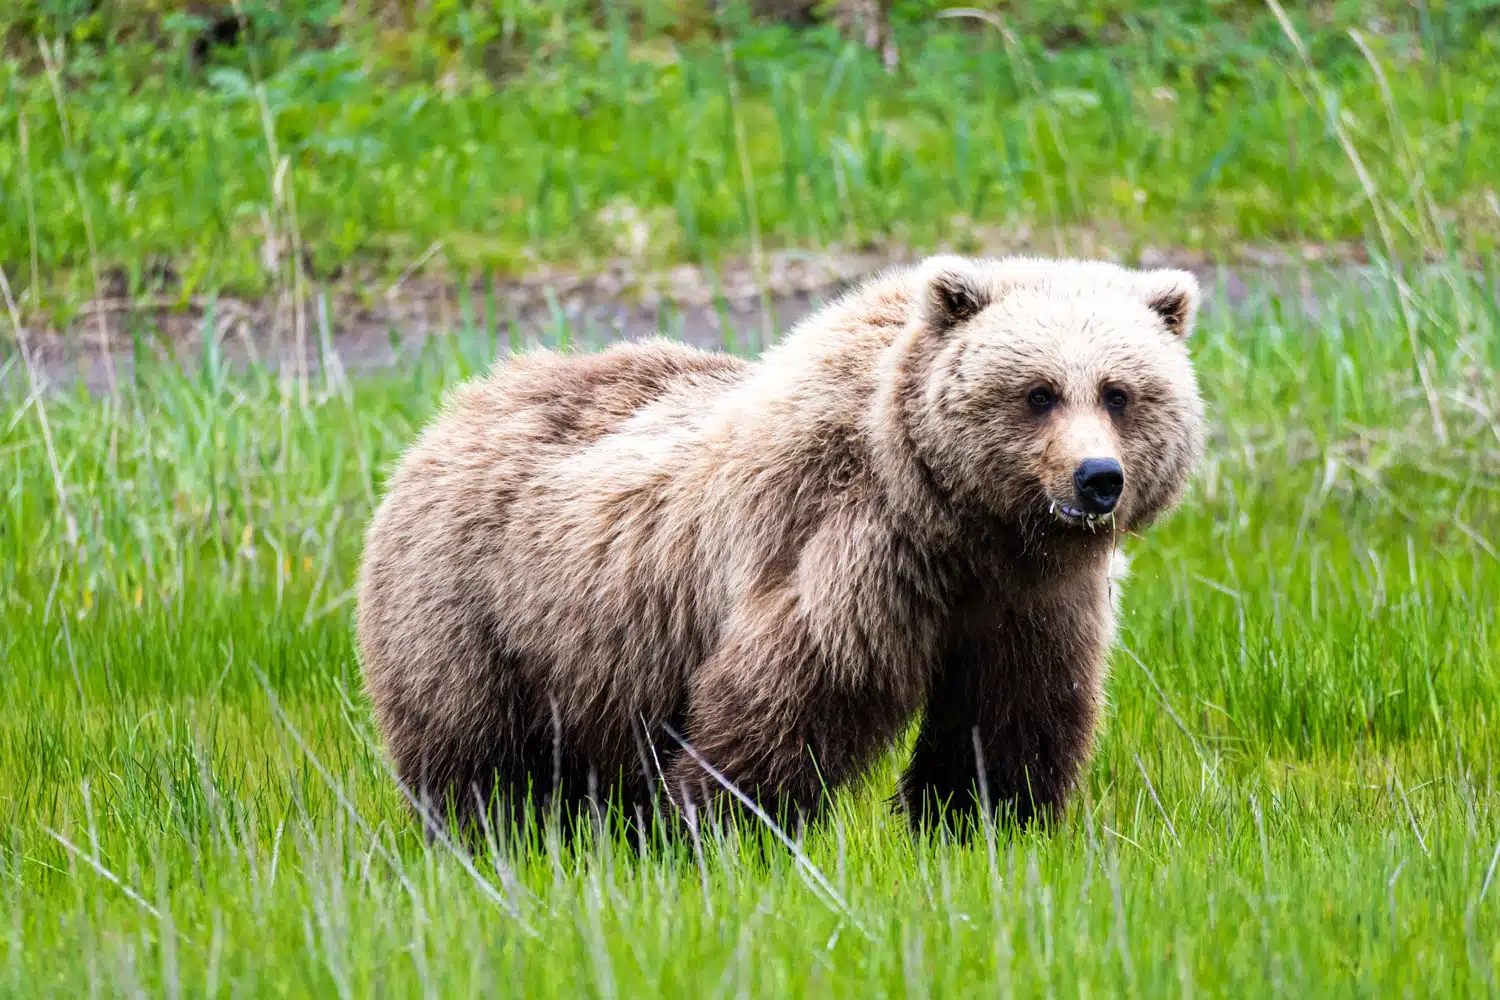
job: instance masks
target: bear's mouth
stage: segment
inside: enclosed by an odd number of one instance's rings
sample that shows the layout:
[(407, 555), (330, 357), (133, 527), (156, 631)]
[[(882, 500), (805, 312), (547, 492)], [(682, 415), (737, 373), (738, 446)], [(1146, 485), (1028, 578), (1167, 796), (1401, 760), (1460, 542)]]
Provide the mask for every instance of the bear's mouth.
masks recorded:
[(1054, 500), (1049, 504), (1049, 513), (1055, 521), (1066, 525), (1084, 528), (1092, 532), (1105, 527), (1113, 527), (1115, 512), (1111, 511), (1103, 514), (1090, 514), (1072, 505)]

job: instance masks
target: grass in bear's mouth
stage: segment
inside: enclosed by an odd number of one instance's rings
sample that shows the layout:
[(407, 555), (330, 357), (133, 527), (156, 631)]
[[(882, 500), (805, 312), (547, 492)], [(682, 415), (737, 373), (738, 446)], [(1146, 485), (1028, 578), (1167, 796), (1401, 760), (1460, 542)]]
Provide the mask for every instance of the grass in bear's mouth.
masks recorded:
[(1242, 311), (1211, 310), (1192, 342), (1215, 433), (1183, 509), (1128, 546), (1133, 561), (1101, 744), (1081, 797), (1058, 829), (956, 845), (914, 842), (888, 807), (894, 764), (840, 801), (799, 862), (758, 833), (634, 856), (609, 841), (499, 852), (466, 863), (420, 837), (375, 753), (351, 643), (350, 612), (361, 529), (389, 463), (453, 383), (484, 366), (494, 346), (483, 329), (465, 325), (401, 373), (342, 382), (333, 368), (306, 396), (261, 368), (235, 375), (209, 350), (199, 372), (144, 367), (119, 406), (85, 393), (7, 398), (0, 426), (0, 813), (0, 993), (311, 994), (687, 995), (1081, 994), (1361, 995), (1485, 993), (1499, 961), (1500, 730), (1488, 716), (1500, 702), (1500, 477), (1500, 308), (1484, 276), (1446, 269), (1358, 287), (1316, 287), (1317, 316), (1256, 294)]
[(1102, 514), (1091, 514), (1065, 503), (1058, 501), (1049, 501), (1049, 512), (1055, 519), (1065, 524), (1081, 526), (1091, 531), (1104, 527), (1113, 525), (1114, 519), (1113, 512)]
[[(1114, 510), (1103, 514), (1091, 514), (1069, 504), (1053, 500), (1048, 504), (1048, 513), (1057, 523), (1094, 533), (1104, 531), (1113, 533), (1118, 532)], [(1140, 537), (1130, 533), (1125, 533), (1135, 537)]]

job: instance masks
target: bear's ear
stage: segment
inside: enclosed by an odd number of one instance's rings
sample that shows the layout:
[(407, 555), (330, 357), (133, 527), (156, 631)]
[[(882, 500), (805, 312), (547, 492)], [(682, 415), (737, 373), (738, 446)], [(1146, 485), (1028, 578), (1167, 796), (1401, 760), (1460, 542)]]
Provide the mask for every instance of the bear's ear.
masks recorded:
[(1191, 272), (1178, 269), (1157, 269), (1139, 274), (1136, 285), (1137, 291), (1150, 309), (1161, 317), (1169, 332), (1180, 338), (1188, 338), (1194, 329), (1200, 296), (1199, 282)]
[(972, 261), (954, 255), (939, 255), (927, 259), (920, 268), (918, 282), (920, 299), (917, 304), (921, 312), (922, 326), (933, 332), (944, 332), (976, 315), (991, 303), (991, 293)]

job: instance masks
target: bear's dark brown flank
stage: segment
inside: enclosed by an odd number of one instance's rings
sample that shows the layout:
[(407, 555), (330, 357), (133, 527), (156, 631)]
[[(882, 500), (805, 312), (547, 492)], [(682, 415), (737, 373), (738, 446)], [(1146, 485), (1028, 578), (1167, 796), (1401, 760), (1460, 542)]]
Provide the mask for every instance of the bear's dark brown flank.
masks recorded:
[[(860, 775), (920, 710), (924, 727), (901, 790), (920, 825), (924, 802), (947, 799), (961, 816), (983, 787), (993, 808), (1022, 820), (1063, 807), (1087, 763), (1114, 618), (1105, 581), (1112, 533), (1059, 523), (1050, 504), (1086, 449), (1113, 448), (1127, 469), (1117, 528), (1143, 525), (1177, 500), (1198, 448), (1202, 409), (1174, 320), (1191, 321), (1197, 300), (1190, 276), (1074, 263), (948, 259), (880, 277), (818, 313), (754, 364), (664, 341), (619, 345), (594, 355), (524, 354), (458, 390), (396, 468), (368, 532), (357, 611), (362, 664), (387, 751), (402, 779), (424, 800), (449, 803), (469, 826), (492, 801), (507, 823), (535, 809), (575, 815), (614, 801), (648, 815), (664, 803), (716, 809), (726, 795), (672, 734), (735, 786), (792, 820), (815, 817), (826, 793)], [(1033, 372), (1059, 372), (1087, 389), (1104, 374), (1153, 389), (1125, 422), (1089, 410), (1097, 391), (1062, 396), (1085, 401), (1056, 420), (1015, 422), (1007, 396)], [(932, 294), (934, 273), (956, 277), (965, 301)], [(1183, 306), (1169, 319), (1152, 310), (1175, 294)]]

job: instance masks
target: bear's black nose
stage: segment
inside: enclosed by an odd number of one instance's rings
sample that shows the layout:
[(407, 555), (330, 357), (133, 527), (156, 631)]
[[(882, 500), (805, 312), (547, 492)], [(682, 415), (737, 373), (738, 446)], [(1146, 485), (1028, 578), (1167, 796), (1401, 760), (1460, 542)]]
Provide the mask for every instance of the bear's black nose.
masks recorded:
[(1122, 492), (1124, 480), (1123, 468), (1115, 459), (1085, 459), (1075, 471), (1075, 487), (1081, 509), (1088, 514), (1105, 514), (1114, 509)]

